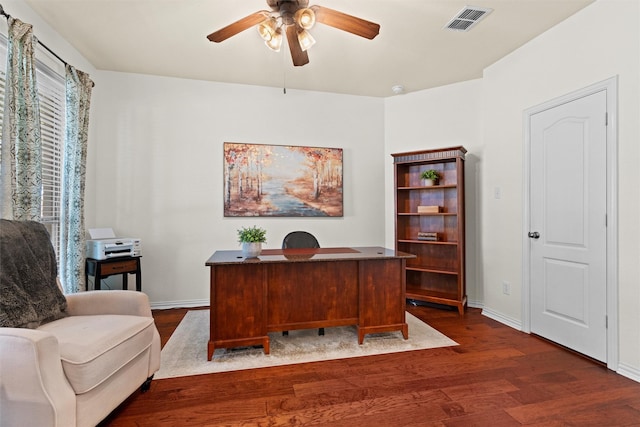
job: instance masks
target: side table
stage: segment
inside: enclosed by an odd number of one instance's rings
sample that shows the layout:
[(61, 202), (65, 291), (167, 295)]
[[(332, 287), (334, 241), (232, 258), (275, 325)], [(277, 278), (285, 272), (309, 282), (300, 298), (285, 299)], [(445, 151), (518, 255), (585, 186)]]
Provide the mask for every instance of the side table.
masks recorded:
[(88, 276), (94, 276), (94, 289), (100, 290), (101, 286), (101, 280), (107, 277), (118, 274), (122, 274), (122, 290), (128, 290), (128, 274), (136, 274), (136, 291), (141, 291), (141, 276), (140, 257), (119, 257), (102, 260), (87, 258), (85, 265), (85, 283), (88, 283)]

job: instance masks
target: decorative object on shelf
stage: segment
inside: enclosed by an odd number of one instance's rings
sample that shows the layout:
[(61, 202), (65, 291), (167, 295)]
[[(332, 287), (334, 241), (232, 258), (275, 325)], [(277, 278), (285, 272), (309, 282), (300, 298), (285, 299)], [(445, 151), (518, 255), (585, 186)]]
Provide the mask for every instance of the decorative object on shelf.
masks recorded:
[(429, 169), (424, 171), (423, 171), (420, 176), (423, 181), (425, 186), (433, 186), (438, 184), (438, 180), (440, 177), (439, 172), (433, 169)]
[(417, 240), (426, 241), (440, 241), (439, 236), (437, 232), (418, 232)]
[(419, 213), (441, 213), (442, 211), (442, 207), (440, 206), (425, 206), (422, 205), (418, 206), (417, 211)]
[(266, 242), (266, 230), (255, 226), (252, 227), (244, 227), (237, 230), (238, 234), (238, 239), (242, 246), (242, 254), (247, 258), (254, 258), (261, 254), (262, 244)]

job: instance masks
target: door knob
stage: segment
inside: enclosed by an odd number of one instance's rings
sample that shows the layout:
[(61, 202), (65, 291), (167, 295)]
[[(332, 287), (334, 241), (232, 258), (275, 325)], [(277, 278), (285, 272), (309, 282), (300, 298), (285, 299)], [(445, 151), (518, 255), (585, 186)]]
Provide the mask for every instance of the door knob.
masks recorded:
[(539, 232), (528, 232), (528, 236), (529, 238), (538, 239), (540, 236)]

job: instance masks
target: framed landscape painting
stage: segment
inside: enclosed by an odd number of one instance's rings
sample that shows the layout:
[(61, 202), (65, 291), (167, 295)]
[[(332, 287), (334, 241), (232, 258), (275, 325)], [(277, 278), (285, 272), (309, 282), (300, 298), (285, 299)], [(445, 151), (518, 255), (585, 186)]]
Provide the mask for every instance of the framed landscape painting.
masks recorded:
[(343, 149), (333, 148), (251, 144), (225, 142), (224, 147), (224, 217), (249, 216), (300, 217), (343, 217)]

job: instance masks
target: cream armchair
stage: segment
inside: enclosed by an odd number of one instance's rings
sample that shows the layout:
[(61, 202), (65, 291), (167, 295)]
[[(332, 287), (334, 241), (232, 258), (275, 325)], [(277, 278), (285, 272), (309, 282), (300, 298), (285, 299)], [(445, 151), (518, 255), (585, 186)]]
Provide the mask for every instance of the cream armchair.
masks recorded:
[[(54, 296), (64, 309), (58, 314), (46, 313), (47, 320), (37, 319), (19, 327), (0, 327), (0, 425), (4, 427), (21, 426), (95, 426), (138, 388), (148, 389), (153, 375), (160, 367), (160, 338), (152, 317), (148, 299), (144, 293), (133, 291), (92, 291), (65, 296)], [(6, 325), (16, 314), (13, 300), (8, 297), (8, 284), (12, 283), (11, 263), (5, 258), (9, 239), (6, 232), (14, 224), (2, 219), (0, 258), (0, 325)], [(44, 306), (49, 307), (56, 304), (49, 301)]]

